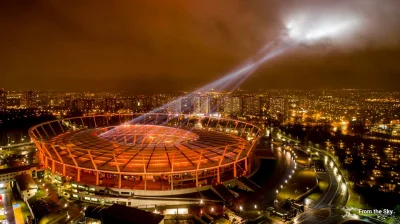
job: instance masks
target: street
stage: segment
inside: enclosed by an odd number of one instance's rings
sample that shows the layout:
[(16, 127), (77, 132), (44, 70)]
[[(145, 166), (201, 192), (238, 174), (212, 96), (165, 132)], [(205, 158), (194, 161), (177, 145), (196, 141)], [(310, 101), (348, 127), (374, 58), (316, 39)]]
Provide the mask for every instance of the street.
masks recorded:
[(5, 211), (6, 219), (7, 223), (12, 224), (16, 223), (15, 219), (14, 210), (12, 202), (13, 195), (12, 197), (12, 191), (10, 187), (5, 188), (7, 189), (1, 190), (1, 194), (3, 199), (4, 211)]

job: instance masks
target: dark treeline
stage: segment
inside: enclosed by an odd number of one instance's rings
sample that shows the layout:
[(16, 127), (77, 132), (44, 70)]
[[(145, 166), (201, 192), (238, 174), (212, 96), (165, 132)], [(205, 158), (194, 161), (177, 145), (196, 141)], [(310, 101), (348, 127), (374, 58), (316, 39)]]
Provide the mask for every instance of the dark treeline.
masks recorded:
[(19, 143), (23, 141), (29, 141), (28, 132), (29, 128), (37, 124), (51, 120), (56, 119), (51, 113), (44, 111), (33, 109), (18, 109), (14, 110), (9, 110), (5, 112), (0, 112), (0, 145), (4, 145), (16, 143)]

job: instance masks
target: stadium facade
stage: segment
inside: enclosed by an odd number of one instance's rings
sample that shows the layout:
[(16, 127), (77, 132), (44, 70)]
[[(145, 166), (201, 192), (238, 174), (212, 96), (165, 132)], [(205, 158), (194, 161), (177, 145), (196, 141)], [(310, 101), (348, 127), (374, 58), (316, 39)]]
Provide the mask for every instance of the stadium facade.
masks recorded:
[(61, 119), (40, 124), (31, 128), (29, 132), (30, 136), (36, 145), (41, 163), (47, 171), (47, 177), (57, 181), (69, 181), (75, 189), (75, 193), (89, 193), (109, 191), (117, 195), (164, 195), (179, 194), (200, 191), (214, 184), (222, 183), (252, 172), (253, 159), (252, 152), (260, 134), (260, 129), (255, 125), (242, 121), (217, 117), (174, 114), (148, 113), (146, 114), (120, 114), (87, 116)]

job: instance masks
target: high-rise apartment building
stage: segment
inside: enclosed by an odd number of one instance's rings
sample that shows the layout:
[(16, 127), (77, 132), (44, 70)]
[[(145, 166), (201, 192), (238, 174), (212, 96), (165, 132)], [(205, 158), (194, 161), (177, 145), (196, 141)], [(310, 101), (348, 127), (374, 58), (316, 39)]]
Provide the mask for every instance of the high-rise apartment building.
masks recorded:
[(0, 111), (5, 111), (7, 108), (7, 93), (4, 89), (0, 89)]
[(25, 106), (28, 108), (37, 108), (38, 104), (37, 103), (38, 96), (37, 92), (33, 91), (27, 91), (25, 94)]

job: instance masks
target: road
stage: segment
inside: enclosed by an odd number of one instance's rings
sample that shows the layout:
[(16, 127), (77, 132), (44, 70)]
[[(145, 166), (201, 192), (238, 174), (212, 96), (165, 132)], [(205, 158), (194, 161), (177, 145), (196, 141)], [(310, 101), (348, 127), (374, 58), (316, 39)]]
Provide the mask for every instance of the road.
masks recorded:
[(12, 191), (10, 187), (5, 188), (7, 189), (1, 190), (1, 192), (3, 200), (4, 210), (6, 214), (6, 217), (7, 223), (11, 224), (15, 224), (16, 223), (15, 218), (14, 211), (12, 203), (12, 197), (13, 199), (12, 192)]
[[(81, 215), (81, 212), (83, 209), (82, 203), (76, 201), (72, 202), (69, 201), (64, 199), (59, 199), (57, 193), (57, 187), (55, 184), (45, 183), (45, 185), (40, 185), (42, 189), (43, 186), (47, 191), (48, 196), (46, 197), (48, 202), (50, 200), (59, 204), (55, 207), (53, 207), (51, 213), (46, 215), (47, 216), (41, 217), (40, 223), (47, 223), (51, 224), (56, 223), (69, 223), (77, 217)], [(60, 213), (58, 213), (58, 210), (60, 210)]]
[[(300, 223), (304, 224), (313, 223), (337, 223), (345, 220), (342, 216), (337, 214), (333, 208), (336, 206), (343, 207), (347, 202), (349, 196), (347, 191), (343, 196), (342, 191), (342, 184), (338, 181), (334, 172), (334, 167), (330, 166), (329, 162), (325, 164), (326, 172), (326, 178), (328, 179), (329, 183), (328, 189), (322, 194), (318, 200), (309, 207), (306, 211), (295, 218), (295, 223)], [(325, 160), (325, 156), (330, 157), (328, 154), (323, 151), (314, 148), (310, 148), (312, 153), (318, 153), (323, 162)], [(307, 150), (305, 147), (299, 149), (303, 151)], [(288, 139), (296, 142), (295, 140), (287, 138)], [(333, 161), (330, 158), (329, 161)], [(326, 213), (328, 214), (326, 217)]]
[[(322, 221), (326, 221), (334, 217), (332, 213), (331, 206), (332, 202), (336, 196), (341, 194), (342, 191), (333, 171), (327, 164), (326, 167), (326, 175), (319, 175), (319, 177), (326, 178), (329, 182), (329, 186), (316, 202), (310, 206), (307, 210), (296, 218), (296, 223), (304, 223), (302, 224), (311, 223), (321, 223)], [(329, 215), (328, 217), (320, 215), (321, 210), (327, 210), (321, 213), (328, 213)], [(336, 220), (337, 216), (334, 223), (337, 223), (338, 220)]]
[[(340, 186), (335, 175), (333, 170), (328, 166), (326, 166), (326, 171), (329, 181), (329, 185), (328, 189), (324, 193), (323, 197), (320, 197), (312, 208), (314, 209), (318, 209), (325, 208), (329, 206), (336, 195), (341, 193), (341, 189), (339, 189)], [(324, 157), (323, 159), (321, 155), (321, 158), (323, 161)]]
[(271, 161), (265, 161), (266, 165), (260, 168), (257, 172), (263, 173), (262, 169), (274, 170), (273, 172), (264, 182), (260, 189), (253, 193), (249, 194), (240, 195), (240, 197), (233, 203), (233, 207), (237, 209), (240, 206), (242, 206), (244, 210), (254, 210), (254, 205), (257, 205), (259, 210), (265, 209), (270, 206), (273, 206), (274, 201), (276, 197), (276, 191), (284, 181), (290, 175), (292, 171), (294, 166), (294, 162), (290, 159), (289, 153), (284, 153), (283, 150), (278, 150), (279, 146), (275, 144), (272, 147), (269, 143), (263, 150), (272, 150), (277, 160)]

